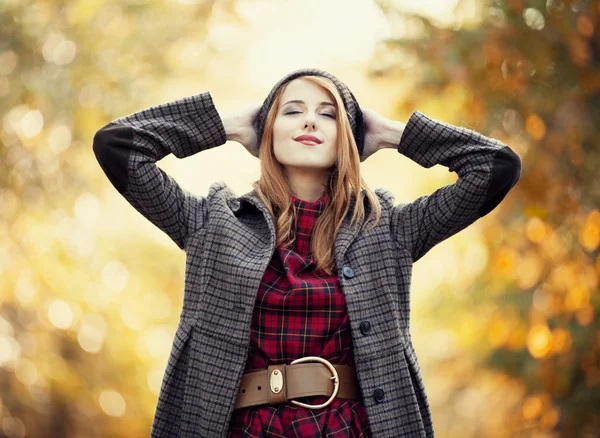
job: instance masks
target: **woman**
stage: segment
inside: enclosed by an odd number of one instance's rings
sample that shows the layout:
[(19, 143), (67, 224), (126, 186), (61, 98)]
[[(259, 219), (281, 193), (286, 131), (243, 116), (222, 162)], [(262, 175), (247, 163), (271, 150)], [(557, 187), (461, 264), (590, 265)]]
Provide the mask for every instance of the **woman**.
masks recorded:
[[(435, 245), (468, 226), (497, 206), (520, 177), (520, 159), (507, 145), (469, 130), (437, 121), (415, 111), (406, 124), (389, 120), (359, 105), (350, 90), (332, 74), (316, 69), (299, 69), (279, 80), (261, 106), (255, 106), (233, 116), (220, 116), (208, 92), (147, 109), (115, 120), (99, 130), (94, 139), (95, 156), (114, 186), (140, 212), (169, 235), (187, 254), (186, 287), (181, 317), (160, 394), (152, 430), (152, 437), (210, 436), (233, 437), (280, 436), (327, 437), (428, 437), (434, 434), (426, 393), (410, 336), (409, 298), (411, 266)], [(206, 198), (184, 191), (154, 163), (170, 152), (181, 158), (235, 139), (261, 161), (261, 175), (251, 192), (237, 198), (224, 183), (213, 184)], [(387, 190), (370, 191), (360, 176), (359, 163), (378, 150), (392, 147), (427, 168), (440, 163), (459, 174), (459, 180), (407, 204), (393, 205), (394, 198)]]

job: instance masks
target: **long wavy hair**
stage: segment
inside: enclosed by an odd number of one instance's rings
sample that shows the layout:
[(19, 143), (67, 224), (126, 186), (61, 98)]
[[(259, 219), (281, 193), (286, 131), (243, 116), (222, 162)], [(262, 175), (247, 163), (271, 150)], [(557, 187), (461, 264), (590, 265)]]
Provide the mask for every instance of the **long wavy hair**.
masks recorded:
[[(381, 206), (377, 197), (367, 186), (360, 173), (360, 157), (343, 102), (334, 84), (325, 78), (313, 76), (302, 77), (324, 88), (337, 104), (337, 161), (329, 170), (328, 185), (325, 189), (325, 193), (329, 193), (330, 199), (327, 205), (315, 222), (311, 240), (310, 249), (316, 263), (316, 268), (332, 276), (336, 266), (334, 250), (335, 239), (339, 229), (350, 208), (352, 199), (361, 194), (363, 188), (371, 207), (369, 216), (365, 219), (365, 210), (363, 202), (356, 202), (350, 225), (363, 228), (369, 220), (374, 220), (372, 228), (378, 223), (381, 217)], [(272, 105), (267, 115), (259, 152), (261, 175), (259, 179), (253, 182), (252, 186), (273, 217), (277, 236), (276, 247), (285, 242), (292, 248), (296, 239), (295, 235), (297, 212), (290, 196), (292, 190), (283, 165), (275, 157), (273, 145), (273, 129), (282, 94), (290, 82), (287, 82), (278, 89)]]

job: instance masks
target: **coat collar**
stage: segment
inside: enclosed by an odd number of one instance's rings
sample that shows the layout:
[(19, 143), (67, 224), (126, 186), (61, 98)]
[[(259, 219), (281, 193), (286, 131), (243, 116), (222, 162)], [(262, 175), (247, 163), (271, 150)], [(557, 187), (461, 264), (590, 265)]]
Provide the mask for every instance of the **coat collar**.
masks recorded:
[[(235, 213), (239, 213), (241, 210), (251, 204), (265, 214), (269, 214), (267, 209), (260, 199), (255, 189), (254, 189), (240, 196), (236, 196), (229, 189), (229, 194), (233, 195), (228, 198), (230, 205)], [(352, 194), (350, 207), (348, 214), (352, 213), (357, 199)], [(365, 208), (369, 208), (368, 198), (364, 198)], [(361, 197), (365, 194), (366, 190), (361, 190)]]
[[(219, 186), (212, 185), (216, 189), (221, 188), (225, 190), (228, 204), (237, 217), (247, 208), (252, 206), (262, 213), (268, 225), (271, 237), (271, 245), (274, 249), (276, 238), (276, 233), (274, 224), (271, 216), (267, 208), (257, 195), (256, 188), (240, 196), (236, 196), (230, 188), (224, 183), (215, 183)], [(350, 226), (350, 222), (356, 201), (355, 195), (352, 195), (348, 212), (343, 221), (335, 241), (334, 254), (338, 266), (343, 266), (344, 258), (344, 254), (352, 242), (357, 237), (359, 230), (354, 226)], [(366, 215), (369, 215), (370, 206), (367, 197), (362, 197), (365, 203)], [(360, 192), (364, 194), (366, 190)]]

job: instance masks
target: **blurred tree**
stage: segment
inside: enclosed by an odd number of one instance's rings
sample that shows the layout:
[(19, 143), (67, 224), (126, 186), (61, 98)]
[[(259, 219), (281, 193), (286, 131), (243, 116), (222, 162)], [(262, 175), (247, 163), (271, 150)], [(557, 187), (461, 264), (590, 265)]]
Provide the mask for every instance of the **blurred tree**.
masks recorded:
[[(180, 258), (171, 261), (158, 260), (153, 256), (160, 247), (157, 243), (141, 243), (126, 235), (115, 248), (116, 239), (101, 239), (119, 231), (113, 217), (109, 224), (100, 222), (98, 190), (90, 186), (90, 173), (106, 186), (106, 179), (94, 159), (91, 146), (93, 133), (111, 119), (138, 110), (152, 91), (173, 72), (172, 58), (180, 44), (194, 44), (201, 52), (200, 61), (209, 62), (213, 48), (203, 43), (215, 1), (203, 1), (196, 5), (128, 2), (30, 2), (0, 1), (0, 98), (3, 123), (0, 127), (0, 351), (0, 436), (21, 437), (148, 437), (168, 353), (169, 341), (178, 323), (183, 278)], [(221, 8), (230, 8), (230, 2), (221, 2)], [(127, 285), (127, 294), (118, 295)]]
[[(460, 120), (447, 120), (499, 139), (517, 150), (523, 161), (522, 178), (510, 196), (480, 224), (491, 257), (486, 269), (465, 291), (456, 292), (452, 286), (435, 292), (439, 299), (429, 301), (423, 313), (435, 315), (437, 327), (451, 327), (457, 344), (449, 357), (438, 362), (431, 373), (446, 373), (455, 384), (444, 402), (434, 409), (434, 418), (450, 422), (447, 430), (459, 436), (520, 436), (526, 432), (549, 433), (541, 436), (600, 436), (600, 332), (597, 314), (600, 304), (598, 296), (600, 225), (600, 150), (598, 146), (600, 123), (600, 3), (591, 1), (479, 1), (480, 21), (444, 28), (417, 14), (400, 13), (392, 2), (378, 2), (390, 21), (403, 17), (404, 29), (418, 29), (416, 35), (393, 36), (382, 43), (373, 61), (372, 75), (419, 79), (410, 98), (399, 103), (398, 112), (404, 114), (435, 101), (444, 115), (460, 114)], [(460, 1), (455, 10), (457, 17), (470, 2)], [(403, 68), (403, 61), (416, 58), (413, 68)]]

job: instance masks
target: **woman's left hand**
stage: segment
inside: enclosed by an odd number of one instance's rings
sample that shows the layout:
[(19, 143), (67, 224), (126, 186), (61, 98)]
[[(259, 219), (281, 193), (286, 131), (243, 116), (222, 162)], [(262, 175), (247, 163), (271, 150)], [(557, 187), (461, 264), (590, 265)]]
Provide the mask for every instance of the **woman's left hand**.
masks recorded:
[(360, 157), (360, 162), (364, 161), (376, 152), (381, 149), (383, 134), (385, 130), (388, 119), (376, 112), (365, 107), (361, 107), (366, 128), (365, 137), (365, 141), (362, 155)]

